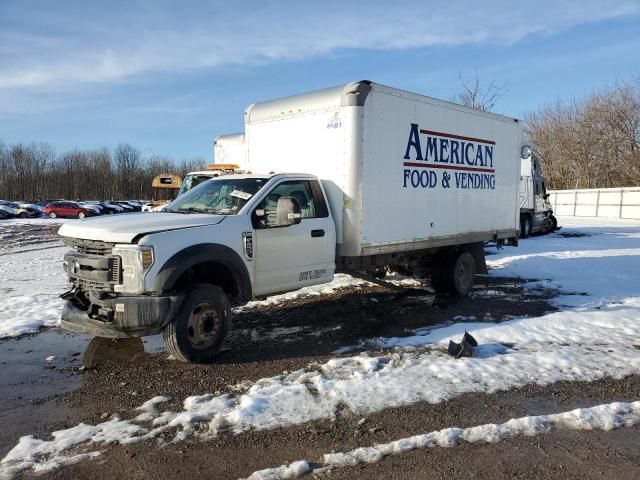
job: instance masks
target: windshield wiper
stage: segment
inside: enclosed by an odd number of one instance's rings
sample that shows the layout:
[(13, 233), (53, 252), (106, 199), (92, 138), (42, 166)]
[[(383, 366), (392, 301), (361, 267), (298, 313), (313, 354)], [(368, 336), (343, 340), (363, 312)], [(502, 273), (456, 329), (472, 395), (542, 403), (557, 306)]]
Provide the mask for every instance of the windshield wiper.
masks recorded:
[(182, 208), (175, 210), (173, 210), (173, 212), (178, 213), (201, 213), (210, 214), (213, 212), (209, 209), (205, 209), (196, 207), (190, 207), (186, 208)]

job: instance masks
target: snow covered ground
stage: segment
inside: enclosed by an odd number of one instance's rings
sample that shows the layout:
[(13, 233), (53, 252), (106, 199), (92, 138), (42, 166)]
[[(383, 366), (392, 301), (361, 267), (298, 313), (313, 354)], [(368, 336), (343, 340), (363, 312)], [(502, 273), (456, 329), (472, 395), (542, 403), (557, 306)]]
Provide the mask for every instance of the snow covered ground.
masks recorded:
[(58, 296), (69, 289), (67, 279), (62, 269), (62, 258), (67, 247), (53, 246), (48, 248), (8, 254), (0, 256), (0, 296), (2, 303), (0, 310), (0, 339), (31, 333), (37, 333), (42, 326), (55, 326), (58, 322), (63, 303)]
[[(492, 274), (530, 279), (529, 288), (557, 288), (562, 294), (555, 300), (561, 311), (535, 318), (520, 318), (499, 324), (461, 322), (444, 327), (416, 331), (414, 335), (400, 338), (370, 338), (372, 347), (389, 349), (380, 354), (361, 354), (346, 358), (337, 358), (296, 371), (259, 380), (252, 385), (239, 385), (234, 395), (202, 395), (185, 398), (181, 411), (163, 411), (163, 398), (152, 399), (141, 406), (142, 412), (132, 422), (115, 417), (95, 426), (81, 424), (68, 430), (54, 432), (51, 440), (23, 437), (18, 444), (0, 463), (0, 473), (11, 474), (28, 469), (43, 471), (96, 456), (107, 443), (133, 443), (173, 432), (177, 442), (191, 436), (212, 437), (224, 432), (242, 432), (253, 429), (276, 429), (320, 419), (334, 419), (338, 409), (345, 407), (360, 415), (419, 402), (445, 402), (467, 392), (495, 392), (532, 384), (546, 385), (558, 381), (590, 381), (605, 377), (619, 378), (640, 372), (640, 223), (616, 220), (561, 218), (564, 229), (555, 234), (523, 240), (519, 248), (505, 248), (488, 258)], [(449, 339), (458, 340), (466, 328), (481, 344), (473, 358), (454, 359), (445, 353)], [(609, 420), (594, 423), (592, 429), (612, 424), (621, 426), (636, 422), (638, 402), (625, 406), (601, 407), (610, 414)], [(566, 423), (566, 417), (549, 416), (543, 420), (518, 420), (513, 425)], [(484, 431), (506, 431), (504, 425), (471, 432), (455, 430), (458, 439)], [(410, 445), (427, 446), (440, 434), (436, 432), (426, 439), (411, 440)], [(283, 469), (291, 474), (305, 470), (301, 462)], [(396, 448), (381, 446), (379, 457)], [(340, 285), (349, 284), (348, 278), (338, 277)], [(317, 293), (306, 291), (304, 295), (324, 293), (325, 285)], [(593, 418), (594, 412), (585, 412), (586, 418)], [(359, 461), (358, 454), (351, 452), (350, 456)], [(330, 457), (326, 464), (336, 464)]]

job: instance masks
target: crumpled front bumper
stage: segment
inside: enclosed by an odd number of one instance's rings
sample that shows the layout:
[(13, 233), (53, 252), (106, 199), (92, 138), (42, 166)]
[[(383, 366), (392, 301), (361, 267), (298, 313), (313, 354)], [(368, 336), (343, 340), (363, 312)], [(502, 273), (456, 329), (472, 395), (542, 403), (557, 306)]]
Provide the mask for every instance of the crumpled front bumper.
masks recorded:
[(175, 317), (185, 296), (125, 296), (102, 299), (99, 305), (92, 305), (89, 309), (84, 310), (75, 305), (72, 300), (66, 300), (61, 317), (61, 327), (66, 330), (83, 333), (94, 336), (113, 338), (138, 337), (157, 334)]

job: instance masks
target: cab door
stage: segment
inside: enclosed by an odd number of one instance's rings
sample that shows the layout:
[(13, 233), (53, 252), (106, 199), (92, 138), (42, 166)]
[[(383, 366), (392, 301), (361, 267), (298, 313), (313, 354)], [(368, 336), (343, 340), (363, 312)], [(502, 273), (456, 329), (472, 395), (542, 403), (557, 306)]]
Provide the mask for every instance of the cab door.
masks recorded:
[[(262, 295), (294, 290), (306, 286), (332, 281), (335, 268), (335, 228), (322, 191), (318, 182), (314, 180), (290, 180), (281, 182), (272, 188), (253, 210), (252, 219), (255, 230), (254, 253), (254, 295)], [(288, 226), (278, 226), (276, 210), (279, 198), (293, 198), (300, 209), (300, 223)]]

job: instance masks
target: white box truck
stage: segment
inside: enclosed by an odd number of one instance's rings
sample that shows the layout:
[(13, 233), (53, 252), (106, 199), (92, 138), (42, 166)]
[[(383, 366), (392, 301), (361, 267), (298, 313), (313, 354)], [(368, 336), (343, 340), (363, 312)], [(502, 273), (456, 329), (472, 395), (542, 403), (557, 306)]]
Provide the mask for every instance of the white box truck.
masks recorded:
[(521, 124), (516, 120), (365, 81), (338, 87), (251, 105), (245, 110), (245, 137), (249, 174), (229, 175), (208, 181), (177, 198), (162, 214), (93, 219), (64, 224), (59, 232), (73, 249), (65, 255), (64, 266), (72, 284), (62, 315), (62, 327), (99, 336), (124, 337), (163, 333), (168, 350), (177, 358), (188, 361), (209, 361), (219, 352), (231, 325), (231, 306), (268, 295), (332, 281), (335, 271), (378, 274), (385, 269), (394, 269), (424, 277), (429, 275), (436, 292), (466, 294), (472, 287), (476, 272), (486, 272), (483, 242), (516, 244), (519, 226), (518, 185), (520, 174)]

